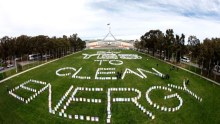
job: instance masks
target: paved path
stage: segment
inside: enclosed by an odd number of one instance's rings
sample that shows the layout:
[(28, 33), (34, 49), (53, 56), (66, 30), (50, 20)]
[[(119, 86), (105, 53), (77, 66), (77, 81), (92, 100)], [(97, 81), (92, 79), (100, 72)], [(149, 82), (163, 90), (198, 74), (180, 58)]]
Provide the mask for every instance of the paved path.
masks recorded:
[(193, 74), (198, 76), (211, 82), (219, 86), (220, 86), (220, 83), (217, 82), (203, 76), (191, 71), (184, 68), (180, 67), (168, 62), (161, 60), (157, 58), (144, 53), (140, 52), (139, 53), (149, 56), (158, 60), (164, 62), (168, 64), (179, 68)]
[(53, 62), (58, 60), (69, 56), (77, 53), (82, 52), (80, 51), (78, 52), (76, 52), (72, 54), (66, 56), (56, 59), (50, 61), (40, 65), (34, 67), (21, 72), (6, 78), (0, 81), (0, 83), (2, 83), (10, 79), (22, 74), (32, 70), (40, 67)]

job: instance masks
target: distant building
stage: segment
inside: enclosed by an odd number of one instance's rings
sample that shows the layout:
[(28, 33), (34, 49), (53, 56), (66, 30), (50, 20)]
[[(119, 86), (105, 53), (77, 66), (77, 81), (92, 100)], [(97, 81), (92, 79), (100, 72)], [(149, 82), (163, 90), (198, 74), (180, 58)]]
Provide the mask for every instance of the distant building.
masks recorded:
[(86, 44), (87, 49), (96, 49), (100, 48), (101, 49), (116, 48), (129, 49), (134, 48), (134, 41), (132, 40), (126, 40), (128, 41), (124, 40), (108, 41), (110, 40), (106, 41), (100, 40), (90, 40), (92, 41), (87, 41)]
[[(113, 34), (111, 32), (109, 27), (109, 33), (101, 40), (102, 39), (96, 40), (91, 40), (86, 42), (86, 45), (87, 49), (109, 49), (113, 48), (111, 49), (115, 48), (118, 49), (116, 48), (125, 49), (130, 49), (134, 48), (134, 40), (123, 40), (119, 39), (121, 40), (115, 38)], [(113, 37), (110, 39), (107, 37), (109, 36)]]

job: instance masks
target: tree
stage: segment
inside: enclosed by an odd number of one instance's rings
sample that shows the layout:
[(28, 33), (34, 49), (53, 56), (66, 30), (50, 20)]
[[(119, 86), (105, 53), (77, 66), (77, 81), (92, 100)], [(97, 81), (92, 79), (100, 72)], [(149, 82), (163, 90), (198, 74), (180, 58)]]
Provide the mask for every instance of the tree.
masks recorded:
[(165, 39), (164, 37), (165, 45), (165, 49), (164, 47), (165, 51), (165, 54), (166, 58), (170, 59), (170, 58), (172, 54), (172, 50), (171, 52), (172, 46), (172, 45), (174, 42), (174, 36), (173, 32), (174, 34), (173, 29), (168, 29), (167, 31), (166, 29)]
[(75, 52), (75, 51), (84, 49), (86, 46), (86, 45), (85, 41), (83, 41), (76, 35), (78, 34), (72, 34), (74, 35), (70, 35), (69, 42), (70, 40), (70, 45), (73, 51)]
[(206, 38), (201, 45), (200, 50), (201, 48), (201, 51), (198, 58), (199, 62), (198, 63), (200, 66), (201, 64), (203, 68), (207, 70), (208, 70), (208, 76), (215, 65), (219, 64), (220, 56), (220, 38), (214, 38), (210, 39)]
[(147, 40), (146, 36), (143, 35), (143, 37), (142, 35), (140, 39), (142, 40), (139, 42), (139, 49), (147, 49), (148, 50), (148, 54), (150, 49), (148, 49), (149, 47), (148, 42), (145, 40)]
[(159, 30), (149, 30), (151, 31), (147, 32), (142, 36), (141, 35), (141, 40), (140, 44), (141, 48), (147, 48), (149, 53), (149, 50), (152, 50), (153, 57), (154, 55), (154, 54), (158, 47), (162, 52), (162, 48), (161, 43), (163, 40), (163, 33)]
[(29, 45), (30, 39), (30, 37), (26, 35), (22, 35), (16, 38), (16, 45), (15, 43), (16, 47), (16, 57), (22, 57), (22, 55), (28, 54), (30, 50), (28, 49), (30, 49)]
[(76, 50), (76, 46), (77, 42), (76, 44), (77, 40), (77, 34), (72, 34), (74, 35), (70, 35), (69, 39), (71, 48), (71, 50), (75, 52)]
[(13, 57), (15, 54), (15, 40), (14, 38), (10, 38), (7, 36), (6, 36), (2, 38), (1, 39), (0, 45), (1, 55), (4, 61), (13, 59)]
[(16, 38), (17, 37), (14, 38), (6, 36), (0, 39), (0, 56), (4, 61), (8, 60), (12, 60), (16, 58), (13, 57), (21, 57), (25, 55), (34, 54), (40, 54), (42, 59), (44, 54), (48, 54), (48, 53), (55, 56), (55, 55), (59, 55), (59, 56), (67, 54), (67, 50), (70, 48), (70, 44), (72, 46), (72, 50), (74, 50), (75, 51), (84, 49), (86, 46), (86, 45), (85, 41), (82, 41), (78, 36), (77, 38), (77, 34), (72, 34), (69, 39), (67, 36), (63, 35), (63, 37), (59, 38), (54, 37), (50, 38), (50, 37), (44, 35), (40, 35), (32, 37), (26, 35), (22, 35)]
[(141, 46), (138, 40), (136, 39), (134, 43), (134, 47), (138, 49), (142, 48), (141, 47)]
[(182, 33), (180, 38), (177, 34), (176, 36), (175, 43), (174, 42), (175, 46), (176, 50), (175, 48), (176, 55), (176, 62), (180, 62), (180, 57), (184, 55), (183, 54), (187, 53), (186, 52), (185, 41), (185, 35), (183, 34)]
[(165, 44), (164, 39), (164, 35), (159, 29), (157, 33), (157, 39), (156, 37), (157, 41), (156, 44), (157, 42), (156, 47), (159, 51), (160, 57), (161, 59), (162, 51), (164, 50)]
[(198, 58), (200, 51), (201, 47), (200, 49), (201, 45), (200, 47), (200, 40), (195, 36), (192, 35), (188, 37), (188, 45), (187, 46), (189, 51), (192, 55), (192, 58)]

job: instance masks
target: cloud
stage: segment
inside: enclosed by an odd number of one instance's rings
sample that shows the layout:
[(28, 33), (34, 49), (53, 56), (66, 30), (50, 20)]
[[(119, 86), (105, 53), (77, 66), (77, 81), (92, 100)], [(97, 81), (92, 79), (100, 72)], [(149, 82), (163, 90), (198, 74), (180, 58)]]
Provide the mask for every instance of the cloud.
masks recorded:
[(82, 39), (90, 39), (103, 38), (108, 32), (108, 28), (106, 24), (110, 22), (111, 24), (111, 29), (116, 38), (121, 39), (137, 39), (146, 32), (152, 29), (159, 29), (165, 32), (165, 30), (171, 28), (177, 34), (186, 33), (186, 38), (190, 35), (195, 35), (202, 40), (207, 37), (219, 37), (220, 21), (220, 0), (174, 0), (157, 0), (159, 1), (151, 0), (82, 0), (78, 1), (68, 0), (37, 0), (39, 1), (31, 0), (8, 0), (6, 1), (0, 1), (0, 24), (0, 36), (8, 35), (11, 36), (18, 36), (22, 34), (26, 34), (32, 36), (42, 34), (53, 36), (69, 35), (77, 32)]

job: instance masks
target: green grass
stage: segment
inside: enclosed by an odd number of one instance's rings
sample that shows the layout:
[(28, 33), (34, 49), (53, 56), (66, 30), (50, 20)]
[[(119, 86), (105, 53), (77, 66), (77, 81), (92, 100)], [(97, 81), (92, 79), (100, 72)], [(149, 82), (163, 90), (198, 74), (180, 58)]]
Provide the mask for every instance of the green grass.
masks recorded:
[[(220, 87), (199, 77), (182, 70), (176, 71), (170, 71), (170, 65), (134, 51), (126, 50), (120, 52), (125, 53), (138, 54), (143, 57), (141, 60), (122, 60), (125, 64), (118, 66), (114, 66), (105, 62), (100, 66), (98, 62), (94, 62), (95, 56), (91, 59), (85, 60), (83, 58), (82, 53), (96, 53), (96, 50), (86, 50), (79, 53), (67, 57), (20, 75), (5, 82), (0, 85), (0, 123), (13, 123), (20, 124), (29, 123), (27, 124), (36, 123), (82, 123), (80, 124), (89, 123), (98, 123), (96, 122), (82, 121), (73, 119), (71, 120), (67, 118), (59, 117), (59, 115), (53, 115), (48, 112), (48, 90), (39, 95), (32, 101), (28, 105), (16, 99), (7, 93), (6, 87), (13, 88), (30, 79), (39, 80), (52, 84), (52, 106), (54, 107), (72, 84), (75, 90), (76, 87), (96, 87), (103, 88), (104, 92), (95, 92), (81, 91), (76, 94), (77, 97), (94, 98), (102, 100), (102, 103), (98, 104), (76, 102), (72, 102), (66, 111), (67, 113), (72, 114), (98, 116), (99, 118), (99, 123), (106, 123), (107, 113), (107, 89), (113, 87), (120, 87), (135, 88), (141, 91), (141, 98), (137, 101), (148, 110), (150, 110), (157, 117), (153, 120), (151, 119), (131, 102), (123, 103), (112, 103), (111, 109), (112, 113), (111, 123), (120, 124), (129, 123), (133, 124), (162, 123), (184, 124), (193, 123), (207, 123), (214, 124), (220, 123), (219, 112), (220, 114)], [(187, 87), (199, 96), (203, 98), (202, 102), (197, 101), (195, 98), (183, 91), (172, 89), (172, 93), (177, 93), (183, 98), (183, 106), (177, 112), (164, 112), (156, 109), (149, 105), (146, 99), (145, 94), (149, 87), (157, 85), (161, 86), (165, 86), (169, 83), (181, 86), (184, 78), (189, 78), (190, 83)], [(137, 72), (136, 68), (140, 68), (151, 71), (151, 67), (155, 68), (161, 72), (170, 75), (170, 79), (166, 80), (162, 79), (155, 75), (147, 74), (147, 79), (142, 79), (132, 74), (127, 74), (124, 80), (94, 80), (95, 74), (97, 68), (102, 68), (105, 67), (116, 68), (116, 71), (124, 71), (126, 67), (136, 72)], [(73, 67), (77, 69), (82, 68), (81, 72), (77, 75), (87, 76), (91, 76), (92, 80), (86, 80), (74, 79), (70, 76), (66, 77), (58, 77), (55, 73), (58, 69), (64, 67)], [(163, 97), (171, 93), (166, 91), (156, 90), (151, 92), (150, 96), (152, 100), (160, 105), (163, 105), (169, 107), (173, 107), (178, 105), (178, 99), (163, 100)], [(131, 92), (119, 92), (113, 91), (111, 97), (134, 97), (138, 94)], [(30, 94), (32, 95), (31, 91), (19, 90), (16, 93), (26, 98)], [(38, 89), (42, 87), (43, 85), (36, 86), (32, 84), (25, 85), (31, 87)], [(155, 67), (158, 62), (159, 66)]]

